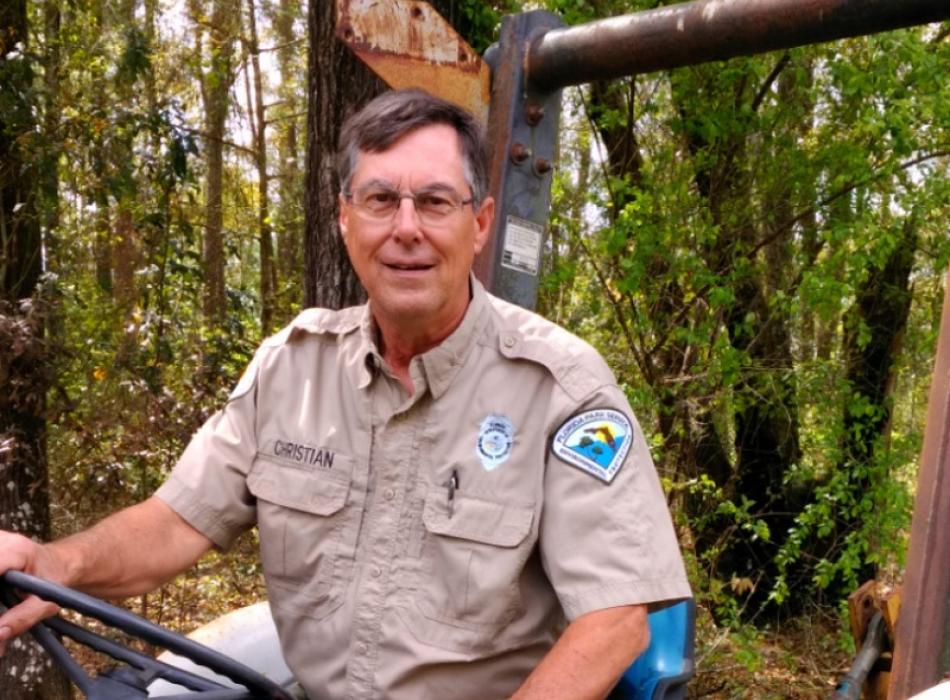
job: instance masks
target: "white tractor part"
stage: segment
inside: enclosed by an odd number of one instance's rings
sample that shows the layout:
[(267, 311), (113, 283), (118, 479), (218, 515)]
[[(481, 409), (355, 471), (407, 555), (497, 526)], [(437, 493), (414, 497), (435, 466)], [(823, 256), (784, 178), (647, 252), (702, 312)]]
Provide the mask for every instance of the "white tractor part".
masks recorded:
[[(295, 679), (283, 659), (276, 629), (268, 603), (264, 601), (231, 612), (193, 631), (188, 637), (248, 666), (283, 687), (288, 688), (295, 684)], [(218, 682), (227, 687), (237, 687), (232, 681), (190, 661), (169, 652), (164, 652), (158, 658), (162, 661)], [(149, 686), (149, 697), (159, 697), (187, 692), (182, 687), (158, 679)], [(298, 695), (304, 696), (295, 689)]]

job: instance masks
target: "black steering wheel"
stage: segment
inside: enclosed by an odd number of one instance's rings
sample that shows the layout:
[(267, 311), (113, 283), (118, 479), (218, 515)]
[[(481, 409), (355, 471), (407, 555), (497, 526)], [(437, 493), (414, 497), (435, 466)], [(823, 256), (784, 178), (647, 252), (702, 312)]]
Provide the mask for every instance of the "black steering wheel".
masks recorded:
[[(9, 608), (20, 601), (15, 590), (34, 594), (43, 599), (73, 610), (148, 643), (162, 647), (226, 677), (243, 687), (230, 688), (217, 682), (157, 660), (106, 638), (86, 628), (54, 615), (31, 628), (31, 634), (89, 700), (129, 700), (148, 697), (147, 685), (159, 678), (186, 688), (191, 692), (164, 697), (163, 700), (247, 700), (255, 699), (293, 700), (289, 692), (259, 673), (201, 644), (149, 622), (127, 611), (108, 604), (90, 596), (21, 572), (9, 571), (0, 577), (0, 602)], [(59, 640), (58, 633), (127, 665), (91, 677), (75, 660)]]

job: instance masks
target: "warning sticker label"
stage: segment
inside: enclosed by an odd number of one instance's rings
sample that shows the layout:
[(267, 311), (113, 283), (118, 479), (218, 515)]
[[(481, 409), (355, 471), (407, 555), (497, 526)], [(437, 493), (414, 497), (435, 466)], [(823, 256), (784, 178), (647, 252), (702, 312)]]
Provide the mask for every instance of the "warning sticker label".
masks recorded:
[(537, 277), (539, 273), (540, 256), (544, 230), (542, 225), (516, 217), (508, 216), (506, 223), (502, 259), (502, 266), (527, 273)]

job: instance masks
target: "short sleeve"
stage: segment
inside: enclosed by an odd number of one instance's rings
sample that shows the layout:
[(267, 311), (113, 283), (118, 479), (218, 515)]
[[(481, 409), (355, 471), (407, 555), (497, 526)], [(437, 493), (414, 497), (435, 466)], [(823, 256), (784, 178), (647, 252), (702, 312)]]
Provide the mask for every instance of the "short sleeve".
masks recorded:
[[(549, 444), (544, 481), (544, 505), (539, 536), (543, 565), (569, 620), (595, 610), (631, 604), (655, 604), (685, 598), (691, 594), (667, 504), (643, 434), (621, 390), (615, 385), (603, 386), (587, 396), (556, 427)], [(610, 462), (614, 455), (620, 455), (617, 463)]]
[(190, 524), (207, 537), (220, 549), (228, 549), (237, 537), (256, 523), (256, 501), (247, 488), (246, 480), (257, 451), (256, 419), (257, 375), (261, 350), (248, 367), (225, 406), (211, 417), (193, 437), (167, 480), (155, 494)]

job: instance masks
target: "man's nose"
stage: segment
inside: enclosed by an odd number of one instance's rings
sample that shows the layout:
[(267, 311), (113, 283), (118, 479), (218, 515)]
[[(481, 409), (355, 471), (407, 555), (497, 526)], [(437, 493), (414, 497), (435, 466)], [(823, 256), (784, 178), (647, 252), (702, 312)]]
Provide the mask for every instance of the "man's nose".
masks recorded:
[(420, 219), (415, 208), (415, 203), (412, 197), (405, 196), (400, 199), (399, 205), (394, 215), (393, 228), (394, 234), (399, 240), (412, 241), (418, 240), (421, 236)]

